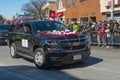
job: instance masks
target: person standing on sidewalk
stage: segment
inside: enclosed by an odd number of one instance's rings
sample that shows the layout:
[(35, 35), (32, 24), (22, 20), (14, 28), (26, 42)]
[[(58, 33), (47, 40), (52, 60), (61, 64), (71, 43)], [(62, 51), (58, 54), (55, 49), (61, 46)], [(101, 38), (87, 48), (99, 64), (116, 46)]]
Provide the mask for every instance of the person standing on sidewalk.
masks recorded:
[(110, 38), (111, 38), (110, 25), (108, 22), (107, 27), (105, 31), (106, 33), (107, 44), (105, 45), (107, 45), (106, 48), (112, 47), (111, 46), (111, 44), (112, 42)]
[(106, 46), (106, 42), (105, 33), (106, 27), (107, 25), (103, 23), (101, 27), (99, 28), (98, 28), (100, 39), (101, 37), (101, 43), (102, 41), (101, 45), (103, 46), (100, 47), (105, 47)]
[(79, 32), (80, 29), (77, 23), (78, 22), (74, 22), (73, 26), (73, 30)]
[(99, 32), (100, 34), (100, 30), (102, 26), (102, 22), (100, 20), (97, 24), (96, 29), (97, 33), (98, 31), (97, 36), (97, 45), (100, 46), (101, 42)]
[(120, 25), (116, 20), (114, 23), (114, 30), (113, 28), (114, 36), (114, 47), (116, 47), (117, 48), (120, 44)]
[(114, 28), (116, 27), (115, 22), (116, 24), (116, 20), (110, 20), (110, 28), (111, 36), (110, 40), (112, 41), (111, 46), (112, 48), (115, 44), (114, 39)]

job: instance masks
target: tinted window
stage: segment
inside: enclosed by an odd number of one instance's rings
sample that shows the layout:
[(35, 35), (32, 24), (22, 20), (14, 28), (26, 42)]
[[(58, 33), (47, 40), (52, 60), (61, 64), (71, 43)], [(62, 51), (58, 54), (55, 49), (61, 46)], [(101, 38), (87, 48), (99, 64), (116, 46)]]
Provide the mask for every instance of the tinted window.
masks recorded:
[(19, 24), (21, 25), (16, 26), (16, 28), (15, 32), (19, 32), (23, 33), (24, 31), (23, 24)]
[(34, 29), (35, 27), (35, 32), (49, 31), (58, 30), (59, 31), (67, 29), (65, 25), (59, 22), (54, 22), (50, 21), (46, 22), (48, 21), (44, 22), (39, 22), (33, 23)]
[(32, 33), (32, 30), (30, 24), (25, 23), (24, 26), (24, 32), (27, 33)]

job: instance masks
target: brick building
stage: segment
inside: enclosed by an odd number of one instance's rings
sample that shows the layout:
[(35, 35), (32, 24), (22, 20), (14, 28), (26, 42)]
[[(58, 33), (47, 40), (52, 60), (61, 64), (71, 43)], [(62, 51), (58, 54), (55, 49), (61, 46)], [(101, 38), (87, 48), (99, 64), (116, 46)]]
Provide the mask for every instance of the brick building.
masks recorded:
[[(100, 0), (62, 0), (63, 6), (66, 10), (65, 12), (64, 10), (64, 16), (63, 16), (65, 19), (65, 23), (67, 23), (67, 24), (72, 22), (73, 21), (80, 21), (81, 23), (92, 22), (96, 22), (101, 20), (102, 21), (106, 19), (107, 18), (103, 15), (102, 14), (100, 11)], [(59, 0), (57, 0), (57, 7), (58, 9)]]

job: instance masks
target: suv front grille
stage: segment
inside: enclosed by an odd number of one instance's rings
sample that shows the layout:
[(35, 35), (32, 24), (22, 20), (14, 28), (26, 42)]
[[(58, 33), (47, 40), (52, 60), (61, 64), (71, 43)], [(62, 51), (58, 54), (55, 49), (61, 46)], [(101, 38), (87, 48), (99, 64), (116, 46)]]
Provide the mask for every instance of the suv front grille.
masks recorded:
[(64, 50), (75, 50), (84, 49), (86, 45), (86, 43), (85, 39), (79, 39), (81, 40), (77, 39), (70, 39), (68, 40), (61, 40), (60, 43), (60, 47)]

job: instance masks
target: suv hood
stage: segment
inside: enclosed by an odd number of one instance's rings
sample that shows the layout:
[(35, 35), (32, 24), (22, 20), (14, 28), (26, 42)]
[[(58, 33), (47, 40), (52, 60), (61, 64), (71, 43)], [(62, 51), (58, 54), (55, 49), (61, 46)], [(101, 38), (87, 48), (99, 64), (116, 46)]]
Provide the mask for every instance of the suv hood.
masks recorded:
[(85, 36), (86, 35), (79, 34), (76, 32), (66, 33), (62, 34), (58, 33), (44, 32), (42, 32), (38, 34), (40, 38), (50, 40), (59, 40), (67, 38), (68, 39), (72, 39), (80, 37), (80, 38), (84, 38)]

